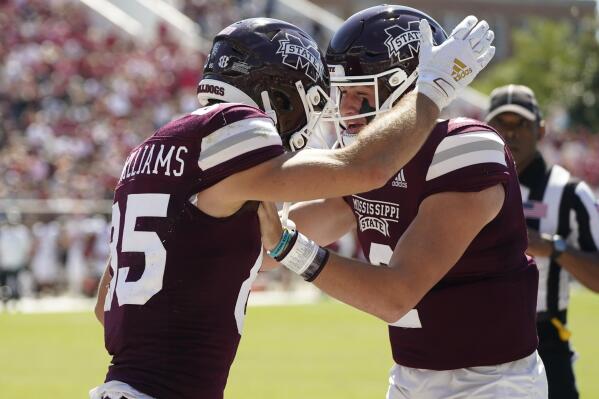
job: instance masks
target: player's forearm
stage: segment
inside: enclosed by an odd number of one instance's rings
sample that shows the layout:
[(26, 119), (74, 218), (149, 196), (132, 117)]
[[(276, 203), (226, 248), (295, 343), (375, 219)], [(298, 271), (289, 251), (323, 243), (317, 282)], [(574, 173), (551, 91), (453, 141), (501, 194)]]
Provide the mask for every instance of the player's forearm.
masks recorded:
[(279, 156), (247, 170), (235, 174), (201, 193), (206, 204), (206, 196), (212, 193), (212, 200), (220, 204), (225, 197), (240, 204), (248, 200), (269, 201), (287, 201), (294, 202), (310, 200), (317, 198), (333, 198), (372, 190), (383, 185), (413, 157), (425, 141), (432, 129), (440, 111), (433, 102), (423, 95), (410, 92), (391, 111), (376, 119), (364, 128), (355, 144), (340, 150), (321, 150), (311, 149)]
[(560, 266), (565, 269), (581, 283), (588, 288), (596, 292), (599, 292), (599, 253), (591, 253), (585, 252), (569, 247), (565, 252), (560, 255), (557, 261)]
[(412, 301), (406, 299), (405, 295), (410, 293), (409, 287), (403, 287), (402, 280), (397, 279), (400, 269), (393, 270), (385, 267), (377, 267), (349, 259), (340, 257), (321, 248), (315, 243), (302, 234), (297, 233), (291, 234), (287, 230), (283, 231), (275, 205), (271, 203), (262, 203), (258, 210), (261, 227), (262, 241), (266, 248), (270, 250), (270, 255), (277, 259), (284, 266), (311, 282), (330, 295), (352, 306), (392, 323), (398, 320), (413, 306)]
[[(328, 294), (350, 305), (374, 315), (390, 323), (395, 323), (421, 300), (448, 272), (458, 261), (472, 241), (487, 224), (496, 217), (503, 205), (505, 194), (501, 184), (473, 193), (440, 193), (427, 197), (420, 205), (418, 214), (400, 239), (388, 262), (389, 267), (373, 266), (331, 254), (328, 259), (311, 256), (302, 261), (306, 254), (317, 254), (315, 244), (306, 239), (298, 240), (280, 260), (282, 264), (311, 281)], [(266, 218), (261, 217), (262, 233), (268, 235), (271, 247), (275, 245), (280, 233), (268, 224)]]
[(214, 196), (216, 202), (228, 194), (236, 195), (240, 201), (255, 200), (273, 202), (285, 201), (294, 202), (312, 200), (316, 198), (333, 198), (371, 190), (381, 186), (389, 179), (392, 173), (388, 176), (383, 174), (378, 160), (374, 159), (370, 161), (365, 160), (352, 165), (352, 158), (340, 156), (336, 150), (316, 150), (310, 149), (279, 157), (249, 170), (236, 174), (230, 182), (226, 180), (210, 189), (220, 189), (219, 194)]
[[(287, 157), (279, 166), (275, 164), (271, 171), (263, 174), (266, 178), (261, 178), (263, 190), (255, 185), (250, 188), (259, 200), (278, 201), (300, 201), (318, 198), (331, 198), (373, 190), (383, 185), (415, 155), (430, 134), (439, 114), (439, 110), (433, 102), (423, 95), (410, 92), (389, 112), (375, 119), (360, 132), (359, 139), (352, 145), (340, 150), (305, 150)], [(268, 190), (271, 184), (276, 184), (276, 190)]]
[(400, 278), (398, 271), (382, 266), (373, 266), (357, 261), (341, 257), (331, 253), (326, 266), (313, 282), (318, 287), (325, 293), (353, 307), (373, 315), (388, 323), (393, 323), (397, 321), (416, 305), (419, 298), (406, 281)]
[(390, 111), (376, 118), (361, 131), (358, 139), (355, 144), (346, 148), (340, 153), (340, 157), (348, 165), (361, 165), (365, 168), (371, 169), (373, 174), (381, 175), (383, 183), (404, 166), (416, 154), (428, 137), (434, 126), (439, 115), (439, 109), (427, 96), (413, 92), (408, 94)]

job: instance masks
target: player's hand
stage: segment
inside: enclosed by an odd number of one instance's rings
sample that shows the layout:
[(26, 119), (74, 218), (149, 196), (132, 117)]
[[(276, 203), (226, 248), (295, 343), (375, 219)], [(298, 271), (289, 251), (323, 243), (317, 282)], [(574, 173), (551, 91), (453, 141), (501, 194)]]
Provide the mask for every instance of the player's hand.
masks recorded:
[(263, 245), (267, 250), (271, 250), (276, 247), (282, 235), (283, 230), (277, 209), (275, 204), (270, 202), (262, 202), (258, 209), (258, 213), (260, 224)]
[(528, 254), (535, 257), (550, 257), (552, 253), (553, 249), (552, 242), (550, 236), (542, 234), (535, 230), (528, 228), (528, 248), (526, 252)]
[(475, 16), (468, 16), (454, 29), (447, 40), (438, 46), (433, 45), (432, 32), (429, 23), (424, 19), (420, 21), (420, 45), (417, 90), (431, 99), (442, 111), (458, 94), (462, 90), (470, 84), (481, 70), (485, 68), (495, 53), (495, 47), (490, 45), (494, 38), (494, 33), (486, 21), (479, 21)]

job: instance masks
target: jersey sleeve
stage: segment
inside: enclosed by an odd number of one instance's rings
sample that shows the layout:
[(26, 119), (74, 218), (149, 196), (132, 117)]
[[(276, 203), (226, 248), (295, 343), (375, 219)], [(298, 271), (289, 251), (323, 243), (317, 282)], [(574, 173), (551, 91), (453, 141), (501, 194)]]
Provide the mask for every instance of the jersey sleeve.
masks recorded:
[(425, 179), (424, 197), (441, 192), (476, 192), (500, 183), (507, 183), (510, 173), (515, 173), (513, 166), (508, 164), (512, 160), (506, 150), (505, 142), (495, 132), (488, 130), (480, 130), (446, 136), (437, 146), (427, 171)]
[(198, 165), (202, 172), (202, 181), (214, 183), (236, 173), (252, 167), (284, 153), (284, 150), (281, 139), (272, 120), (262, 113), (250, 107), (236, 107), (226, 110), (223, 114), (224, 126), (220, 127), (203, 137), (201, 141)]
[(584, 182), (580, 182), (576, 187), (574, 194), (573, 210), (575, 214), (574, 222), (572, 227), (578, 238), (578, 243), (581, 250), (589, 252), (595, 252), (599, 251), (599, 203), (588, 185)]

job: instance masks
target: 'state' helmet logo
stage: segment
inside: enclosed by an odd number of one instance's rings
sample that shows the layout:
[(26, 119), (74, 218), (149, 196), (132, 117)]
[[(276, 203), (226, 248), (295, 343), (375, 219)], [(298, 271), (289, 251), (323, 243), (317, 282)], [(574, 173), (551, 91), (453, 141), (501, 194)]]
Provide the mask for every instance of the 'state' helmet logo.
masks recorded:
[[(324, 68), (317, 46), (314, 42), (309, 41), (288, 33), (285, 33), (286, 39), (279, 40), (279, 47), (276, 54), (282, 54), (282, 63), (297, 70), (304, 70), (307, 77), (316, 82), (318, 78), (323, 76)], [(308, 42), (305, 45), (304, 41)]]
[[(419, 50), (420, 40), (419, 21), (413, 21), (408, 23), (408, 28), (404, 28), (398, 25), (394, 25), (385, 29), (385, 32), (388, 36), (384, 43), (387, 46), (389, 58), (396, 58), (397, 62), (400, 63), (415, 58), (417, 55)], [(407, 47), (407, 51), (403, 50)]]

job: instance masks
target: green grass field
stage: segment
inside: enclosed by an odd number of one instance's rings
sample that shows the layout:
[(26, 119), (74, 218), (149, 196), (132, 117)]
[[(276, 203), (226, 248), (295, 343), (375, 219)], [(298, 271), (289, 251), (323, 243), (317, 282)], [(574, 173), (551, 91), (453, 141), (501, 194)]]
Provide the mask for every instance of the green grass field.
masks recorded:
[[(383, 398), (386, 389), (387, 373), (392, 363), (389, 352), (385, 326), (378, 320), (331, 301), (325, 301), (317, 305), (281, 307), (253, 307), (249, 309), (244, 334), (235, 364), (232, 368), (226, 393), (227, 398), (259, 399), (282, 398), (286, 399), (305, 398), (347, 399), (356, 398)], [(109, 360), (103, 349), (101, 329), (91, 314), (74, 313), (70, 314), (0, 314), (0, 399), (85, 398), (89, 388), (102, 381)], [(599, 346), (596, 341), (599, 334), (599, 297), (584, 290), (574, 293), (570, 315), (574, 346), (581, 355), (576, 367), (582, 399), (599, 398)]]

